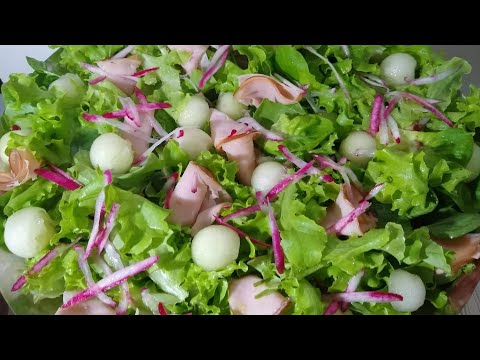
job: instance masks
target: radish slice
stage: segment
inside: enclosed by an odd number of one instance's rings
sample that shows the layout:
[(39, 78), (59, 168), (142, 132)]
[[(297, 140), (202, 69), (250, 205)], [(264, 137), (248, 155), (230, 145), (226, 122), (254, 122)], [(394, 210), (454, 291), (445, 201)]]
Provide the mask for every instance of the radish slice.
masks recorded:
[(374, 134), (378, 133), (380, 125), (381, 125), (381, 112), (383, 108), (383, 96), (379, 94), (375, 95), (375, 96), (370, 117), (369, 133)]
[(360, 302), (381, 303), (394, 302), (403, 300), (402, 296), (397, 294), (385, 292), (375, 291), (367, 291), (363, 292), (348, 292), (332, 294), (327, 294), (322, 297), (335, 301), (354, 302)]
[(135, 131), (135, 129), (128, 125), (117, 120), (113, 119), (108, 119), (102, 116), (87, 113), (83, 113), (82, 116), (86, 121), (96, 123), (100, 123), (107, 124), (137, 138), (150, 143), (154, 143), (159, 139), (144, 136)]
[(142, 154), (134, 161), (134, 164), (139, 165), (141, 165), (154, 150), (163, 143), (171, 138), (179, 135), (183, 130), (182, 128), (178, 128), (163, 137), (156, 142), (148, 149)]
[(226, 61), (229, 53), (230, 45), (221, 45), (215, 53), (210, 63), (210, 65), (202, 77), (199, 82), (199, 88), (202, 89), (207, 81), (221, 68)]
[(113, 229), (114, 225), (114, 223), (118, 215), (120, 205), (116, 203), (114, 203), (111, 208), (109, 214), (107, 218), (105, 227), (102, 231), (97, 238), (96, 243), (97, 248), (98, 250), (98, 254), (100, 254), (103, 250), (105, 246), (106, 242), (109, 238), (110, 234)]
[(437, 74), (421, 78), (418, 78), (413, 80), (407, 81), (408, 84), (413, 85), (420, 85), (431, 84), (440, 81), (457, 72), (460, 70), (460, 66), (453, 69)]
[(401, 140), (398, 125), (395, 120), (390, 114), (387, 118), (387, 124), (390, 129), (391, 132), (394, 139), (397, 144), (400, 144)]
[(266, 210), (268, 213), (269, 224), (272, 237), (272, 241), (274, 258), (276, 267), (278, 273), (281, 274), (285, 271), (285, 262), (283, 249), (281, 245), (281, 238), (279, 229), (275, 217), (273, 209), (267, 200), (267, 206)]
[(289, 185), (296, 183), (302, 179), (302, 178), (308, 174), (308, 170), (313, 166), (314, 161), (312, 160), (299, 170), (293, 174), (285, 178), (279, 183), (272, 188), (266, 195), (264, 199), (263, 204), (265, 204), (269, 202), (273, 199), (282, 191)]
[(154, 68), (145, 69), (135, 73), (131, 76), (137, 77), (141, 77), (150, 73), (153, 72), (157, 71), (159, 69), (158, 67), (154, 67)]
[(29, 270), (16, 281), (10, 290), (13, 292), (20, 290), (25, 284), (28, 277), (39, 273), (49, 264), (57, 257), (64, 253), (75, 245), (81, 238), (77, 238), (73, 243), (69, 244), (60, 244), (51, 250), (36, 263), (32, 266), (33, 267)]
[[(299, 158), (289, 151), (287, 147), (283, 145), (278, 145), (278, 148), (281, 153), (286, 157), (286, 159), (295, 165), (299, 168), (303, 168), (308, 163)], [(309, 176), (310, 175), (314, 175), (322, 173), (319, 169), (312, 166), (308, 171)], [(329, 175), (325, 174), (320, 176), (320, 180), (321, 179), (326, 182), (333, 182), (333, 178)]]
[(108, 170), (104, 172), (105, 181), (104, 186), (97, 197), (95, 205), (94, 222), (93, 226), (87, 246), (84, 260), (86, 260), (90, 255), (93, 249), (97, 242), (97, 237), (99, 233), (100, 225), (100, 220), (103, 209), (105, 205), (105, 190), (104, 192), (105, 187), (111, 184), (112, 178), (111, 171)]
[(129, 278), (138, 274), (146, 270), (158, 261), (158, 256), (153, 256), (141, 261), (133, 264), (113, 273), (92, 286), (74, 296), (60, 307), (67, 308), (80, 302), (84, 301), (101, 293), (117, 286), (125, 281)]
[(339, 83), (340, 86), (347, 100), (350, 102), (351, 100), (350, 94), (349, 94), (345, 84), (343, 80), (331, 62), (325, 57), (320, 54), (311, 47), (309, 46), (304, 46), (305, 49), (313, 54), (325, 62), (332, 70)]
[(384, 80), (378, 77), (371, 74), (364, 73), (360, 73), (362, 74), (359, 74), (360, 79), (370, 85), (383, 88), (387, 90), (389, 90), (388, 86), (387, 85)]
[(396, 95), (390, 102), (386, 109), (385, 110), (383, 114), (384, 119), (385, 118), (389, 118), (388, 117), (392, 111), (394, 106), (395, 106), (399, 99), (398, 95), (397, 97)]
[(274, 141), (280, 141), (284, 140), (284, 137), (268, 130), (266, 129), (261, 125), (254, 119), (253, 118), (248, 116), (249, 117), (244, 117), (238, 120), (238, 122), (244, 124), (250, 129), (257, 131), (264, 136), (267, 140)]
[(162, 303), (159, 303), (158, 305), (158, 309), (159, 315), (169, 315), (164, 306)]
[(423, 106), (426, 109), (431, 112), (441, 120), (451, 127), (454, 127), (454, 125), (444, 114), (434, 107), (434, 106), (424, 99), (416, 95), (410, 93), (404, 92), (394, 92), (390, 94), (393, 95), (398, 95), (404, 98), (412, 100)]
[(71, 181), (77, 184), (81, 187), (84, 185), (71, 176), (70, 175), (59, 168), (50, 163), (47, 165), (55, 172), (61, 175), (70, 181)]
[[(85, 255), (84, 248), (80, 245), (75, 245), (74, 248), (78, 255), (78, 261), (80, 269), (84, 275), (87, 287), (91, 287), (95, 285), (88, 263), (84, 260)], [(116, 307), (116, 304), (110, 297), (103, 293), (99, 293), (97, 296), (99, 300), (103, 302), (103, 303), (112, 307)]]
[(262, 242), (251, 237), (243, 232), (237, 228), (229, 224), (221, 218), (214, 214), (213, 215), (213, 216), (216, 222), (217, 222), (221, 225), (225, 226), (236, 232), (239, 236), (250, 239), (251, 242), (260, 246), (267, 247), (272, 247), (272, 245)]
[(117, 53), (111, 58), (116, 59), (117, 59), (126, 57), (135, 47), (135, 45), (129, 45)]
[(97, 77), (89, 81), (88, 84), (93, 85), (95, 85), (107, 79), (107, 76), (101, 76)]
[(228, 221), (241, 217), (247, 216), (261, 210), (261, 209), (260, 205), (253, 205), (246, 208), (243, 208), (236, 211), (222, 218), (224, 221)]
[(39, 169), (35, 169), (35, 173), (39, 176), (56, 184), (68, 190), (75, 190), (81, 187), (76, 181), (73, 181), (67, 178), (62, 175), (52, 171), (46, 169), (40, 168)]
[(340, 308), (340, 302), (336, 301), (334, 301), (330, 303), (324, 312), (323, 315), (334, 315)]

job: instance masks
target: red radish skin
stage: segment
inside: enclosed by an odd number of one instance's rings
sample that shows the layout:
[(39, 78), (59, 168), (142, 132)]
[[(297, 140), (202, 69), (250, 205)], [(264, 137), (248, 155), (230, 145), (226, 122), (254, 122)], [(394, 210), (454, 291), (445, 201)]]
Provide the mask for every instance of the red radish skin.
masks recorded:
[(157, 71), (159, 69), (158, 67), (154, 67), (154, 68), (145, 69), (135, 73), (131, 76), (137, 77), (141, 77), (150, 73), (153, 72)]
[(158, 305), (158, 309), (159, 315), (169, 315), (164, 306), (162, 303), (159, 303)]
[(81, 187), (76, 181), (73, 181), (55, 172), (46, 169), (40, 168), (39, 169), (35, 169), (35, 173), (39, 176), (56, 184), (68, 190), (75, 190)]
[(378, 133), (380, 125), (381, 119), (381, 112), (383, 108), (383, 96), (379, 94), (376, 94), (374, 100), (372, 110), (370, 117), (370, 119), (369, 132), (373, 135), (377, 133)]
[(285, 271), (285, 262), (283, 249), (281, 245), (281, 238), (280, 234), (273, 210), (273, 209), (267, 201), (267, 209), (269, 221), (270, 230), (272, 235), (272, 239), (273, 251), (276, 268), (278, 273), (281, 274)]
[(105, 227), (99, 235), (96, 242), (98, 251), (99, 255), (103, 250), (111, 232), (113, 229), (115, 220), (116, 220), (120, 208), (120, 204), (114, 203), (111, 208), (109, 214), (107, 218)]
[(384, 118), (388, 118), (388, 117), (393, 110), (394, 107), (397, 103), (399, 99), (398, 95), (397, 97), (396, 95), (390, 102), (384, 112), (383, 115)]
[(199, 82), (199, 88), (202, 89), (208, 80), (223, 66), (227, 59), (229, 54), (230, 46), (228, 45), (223, 45), (218, 48), (211, 61), (210, 65), (201, 78)]
[(69, 180), (77, 184), (81, 187), (84, 185), (71, 176), (70, 175), (59, 168), (50, 163), (48, 165), (51, 169), (53, 171), (59, 174)]
[(329, 294), (324, 295), (323, 298), (335, 301), (354, 302), (361, 302), (382, 303), (398, 301), (402, 301), (403, 297), (400, 295), (386, 292), (374, 291), (366, 291), (362, 292), (357, 292)]
[(228, 221), (241, 217), (247, 216), (261, 210), (261, 209), (260, 205), (253, 205), (246, 208), (243, 208), (236, 211), (235, 212), (225, 216), (222, 218), (224, 221)]

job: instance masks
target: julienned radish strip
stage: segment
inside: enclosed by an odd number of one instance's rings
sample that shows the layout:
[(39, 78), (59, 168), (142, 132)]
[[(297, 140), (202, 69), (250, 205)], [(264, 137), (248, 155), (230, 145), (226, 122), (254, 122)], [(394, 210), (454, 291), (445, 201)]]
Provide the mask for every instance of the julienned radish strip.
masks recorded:
[(154, 150), (163, 143), (173, 137), (177, 135), (181, 135), (181, 133), (183, 130), (182, 128), (178, 128), (164, 136), (153, 144), (153, 145), (137, 158), (134, 162), (135, 165), (141, 165)]
[(380, 126), (382, 116), (381, 112), (383, 108), (383, 96), (379, 94), (375, 95), (375, 96), (370, 117), (369, 132), (374, 135), (374, 134), (378, 133)]
[(163, 304), (161, 303), (158, 304), (158, 309), (159, 315), (168, 315), (168, 313), (165, 308)]
[(343, 80), (331, 62), (325, 57), (320, 54), (311, 47), (309, 46), (304, 46), (304, 50), (305, 49), (313, 54), (325, 62), (332, 70), (339, 83), (340, 86), (348, 102), (352, 101), (349, 93)]
[(55, 247), (51, 250), (36, 263), (23, 275), (12, 285), (11, 291), (14, 292), (20, 290), (25, 284), (28, 277), (39, 273), (49, 264), (57, 257), (64, 253), (75, 245), (81, 238), (77, 238), (73, 243), (69, 244), (60, 244)]
[(201, 78), (199, 82), (199, 88), (202, 89), (206, 83), (223, 65), (226, 61), (229, 53), (230, 45), (221, 45), (215, 53), (211, 60), (210, 65)]
[(334, 315), (341, 307), (340, 302), (336, 301), (332, 301), (328, 306), (324, 312), (323, 315)]
[(152, 72), (154, 72), (160, 68), (157, 67), (153, 67), (155, 68), (150, 68), (142, 70), (133, 74), (132, 76), (137, 77), (141, 77), (148, 74)]
[[(124, 269), (124, 265), (121, 259), (121, 256), (116, 249), (112, 243), (108, 239), (105, 245), (105, 249), (106, 255), (113, 266), (115, 270), (120, 271), (118, 270)], [(120, 286), (121, 291), (125, 296), (125, 304), (121, 302), (122, 307), (124, 306), (126, 311), (128, 303), (134, 304), (129, 290), (128, 281), (124, 281)], [(122, 308), (119, 310), (122, 311)]]
[(88, 82), (89, 85), (95, 85), (107, 79), (107, 76), (99, 76), (93, 79)]
[(274, 141), (280, 141), (284, 140), (284, 137), (266, 129), (261, 125), (254, 119), (251, 117), (244, 117), (240, 119), (237, 122), (241, 123), (258, 132), (264, 136), (267, 140)]
[(384, 119), (385, 118), (389, 118), (388, 117), (392, 111), (394, 107), (397, 103), (399, 99), (398, 95), (397, 97), (396, 95), (389, 103), (383, 114)]
[(408, 81), (407, 83), (411, 85), (420, 85), (431, 84), (442, 80), (455, 73), (459, 71), (461, 67), (459, 66), (455, 68), (441, 73), (440, 73), (429, 76)]
[(405, 98), (412, 100), (423, 106), (423, 107), (431, 112), (441, 120), (451, 127), (454, 127), (454, 125), (444, 114), (434, 107), (434, 106), (424, 99), (416, 95), (410, 93), (404, 92), (399, 92), (397, 93), (391, 93), (393, 94), (397, 94), (402, 97)]
[(97, 283), (76, 295), (62, 305), (62, 308), (67, 308), (96, 296), (100, 293), (115, 287), (122, 283), (129, 278), (138, 274), (146, 270), (158, 261), (158, 256), (153, 256), (144, 260), (126, 267), (124, 269), (117, 271), (101, 280)]
[(402, 301), (403, 297), (401, 295), (392, 293), (376, 291), (367, 291), (363, 292), (343, 292), (345, 293), (327, 294), (323, 295), (324, 298), (330, 300), (334, 301), (353, 302), (363, 302), (380, 303), (384, 303), (398, 301)]
[[(365, 270), (361, 270), (355, 275), (350, 279), (345, 290), (347, 293), (356, 291), (361, 281), (361, 280), (365, 274)], [(340, 305), (342, 311), (345, 312), (348, 308), (348, 302), (341, 302)]]
[(225, 221), (228, 221), (241, 217), (247, 216), (261, 210), (261, 209), (260, 205), (256, 204), (258, 205), (253, 205), (246, 208), (243, 208), (236, 211), (221, 218)]
[[(281, 153), (286, 157), (286, 159), (299, 168), (301, 168), (308, 164), (307, 163), (307, 162), (297, 157), (292, 153), (291, 153), (285, 145), (278, 145), (278, 148)], [(317, 168), (312, 166), (308, 171), (308, 174), (313, 175), (319, 174), (322, 172)], [(320, 176), (320, 180), (321, 179), (326, 182), (333, 182), (333, 178), (329, 175), (325, 174)]]
[(265, 243), (255, 239), (243, 232), (237, 228), (229, 224), (223, 219), (214, 214), (213, 215), (215, 221), (221, 225), (225, 226), (236, 232), (236, 233), (242, 237), (250, 239), (251, 242), (260, 246), (267, 247), (272, 247), (272, 245)]
[(123, 49), (121, 50), (113, 56), (112, 55), (112, 59), (118, 59), (126, 57), (135, 47), (135, 45), (128, 45)]
[[(87, 285), (87, 287), (91, 287), (95, 285), (90, 269), (89, 265), (84, 258), (85, 253), (83, 247), (80, 245), (74, 245), (74, 249), (77, 253), (77, 258), (80, 269), (84, 275), (85, 280)], [(109, 306), (114, 307), (117, 305), (110, 297), (103, 293), (99, 293), (97, 296), (100, 301)]]
[(353, 171), (349, 168), (334, 162), (334, 161), (329, 158), (325, 156), (314, 154), (313, 157), (319, 164), (323, 168), (331, 168), (339, 172), (348, 188), (351, 193), (350, 185), (350, 181), (360, 190), (362, 189), (362, 185)]
[(94, 247), (97, 243), (97, 237), (99, 233), (100, 229), (100, 225), (102, 210), (105, 205), (105, 190), (104, 192), (105, 187), (111, 184), (112, 180), (112, 175), (110, 170), (104, 171), (104, 176), (105, 180), (104, 185), (98, 196), (96, 200), (94, 217), (92, 230), (90, 236), (87, 246), (86, 251), (84, 256), (86, 260), (90, 255)]
[(39, 169), (35, 169), (35, 173), (39, 176), (56, 184), (68, 190), (75, 190), (81, 187), (77, 182), (64, 177), (64, 176), (55, 172), (42, 168), (37, 168)]
[(401, 140), (400, 136), (400, 132), (398, 126), (398, 125), (395, 120), (390, 114), (387, 118), (387, 124), (391, 132), (392, 136), (397, 144), (400, 144)]
[(281, 238), (280, 233), (273, 209), (267, 200), (266, 212), (268, 213), (269, 226), (271, 231), (273, 251), (276, 268), (278, 273), (281, 274), (285, 271), (285, 261), (283, 249), (281, 245)]
[(131, 126), (115, 119), (109, 119), (102, 116), (87, 113), (83, 113), (82, 116), (86, 121), (96, 123), (101, 123), (109, 125), (127, 133), (137, 138), (150, 143), (155, 143), (158, 139), (142, 135), (138, 132)]
[(263, 203), (263, 205), (268, 203), (272, 201), (275, 197), (289, 185), (296, 183), (302, 179), (302, 178), (308, 174), (308, 170), (313, 166), (314, 161), (312, 160), (299, 170), (293, 174), (285, 178), (279, 183), (272, 188), (265, 196)]
[(77, 184), (81, 187), (84, 185), (80, 183), (80, 182), (71, 176), (70, 175), (54, 165), (50, 163), (48, 165), (52, 170), (53, 171), (61, 175), (67, 179)]
[(102, 231), (98, 236), (96, 241), (96, 245), (98, 250), (98, 254), (100, 254), (103, 250), (111, 232), (113, 229), (115, 220), (116, 220), (119, 211), (120, 205), (116, 203), (113, 203), (106, 221), (105, 227)]

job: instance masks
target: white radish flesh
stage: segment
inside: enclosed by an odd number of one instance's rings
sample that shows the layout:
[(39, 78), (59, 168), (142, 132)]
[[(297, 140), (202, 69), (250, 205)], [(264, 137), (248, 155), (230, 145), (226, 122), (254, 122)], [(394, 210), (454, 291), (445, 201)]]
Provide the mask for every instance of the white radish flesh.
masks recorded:
[(182, 136), (174, 139), (179, 143), (180, 148), (186, 152), (190, 160), (194, 160), (204, 151), (208, 150), (213, 146), (213, 142), (210, 136), (202, 130), (197, 128), (185, 128)]
[(400, 85), (405, 84), (415, 78), (415, 70), (417, 63), (414, 57), (408, 54), (404, 53), (396, 53), (389, 56), (383, 60), (380, 66), (383, 79), (390, 85)]
[(236, 120), (244, 116), (244, 112), (248, 107), (239, 102), (234, 98), (233, 93), (227, 92), (229, 93), (220, 93), (217, 100), (216, 108), (227, 115), (232, 119)]
[(22, 136), (26, 136), (31, 134), (31, 130), (29, 129), (23, 129), (21, 130), (16, 130), (5, 133), (0, 139), (0, 159), (3, 164), (8, 165), (9, 163), (9, 157), (6, 153), (11, 134), (14, 133)]
[(464, 181), (468, 182), (472, 181), (477, 178), (480, 173), (480, 147), (474, 143), (473, 148), (472, 156), (469, 162), (466, 167), (466, 169), (472, 172), (474, 173), (467, 179)]
[(374, 138), (366, 132), (361, 131), (357, 131), (349, 134), (342, 142), (340, 146), (340, 153), (353, 163), (360, 166), (365, 166), (373, 157), (375, 153), (376, 149), (376, 142)]
[(199, 231), (193, 238), (191, 252), (192, 250), (192, 258), (195, 264), (207, 271), (217, 270), (225, 267), (235, 261), (238, 257), (240, 244), (240, 238), (233, 230), (221, 225), (211, 225)]
[(400, 269), (398, 269), (393, 271), (390, 275), (388, 286), (388, 292), (400, 295), (403, 297), (403, 301), (396, 301), (391, 303), (393, 308), (398, 311), (407, 312), (412, 312), (417, 310), (424, 304), (426, 295), (426, 289), (423, 282), (419, 276)]
[(253, 172), (251, 179), (252, 186), (256, 192), (260, 191), (265, 193), (272, 189), (276, 185), (287, 175), (287, 170), (284, 166), (277, 162), (273, 161), (266, 161), (257, 166)]
[(98, 167), (103, 171), (110, 170), (113, 174), (118, 175), (126, 173), (131, 168), (134, 157), (134, 153), (130, 142), (122, 138), (118, 135), (114, 133), (107, 133), (98, 137), (93, 143), (90, 150), (90, 159), (93, 166)]
[(20, 210), (11, 215), (6, 221), (4, 235), (5, 244), (12, 253), (23, 258), (31, 258), (35, 256), (47, 247), (50, 240), (55, 234), (55, 228), (52, 221), (47, 213), (44, 209), (36, 207), (28, 207)]
[(189, 127), (202, 128), (207, 122), (209, 120), (210, 112), (209, 106), (206, 100), (200, 95), (196, 95), (191, 97), (191, 98), (186, 106), (180, 114), (177, 122), (179, 126), (184, 127)]

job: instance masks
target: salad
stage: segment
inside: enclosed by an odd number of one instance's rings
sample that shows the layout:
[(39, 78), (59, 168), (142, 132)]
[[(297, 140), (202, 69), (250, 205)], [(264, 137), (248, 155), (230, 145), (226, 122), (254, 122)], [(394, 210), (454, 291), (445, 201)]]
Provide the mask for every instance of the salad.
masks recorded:
[(480, 153), (477, 130), (480, 126), (480, 90), (472, 85), (467, 95), (461, 92), (462, 78), (472, 67), (462, 58), (446, 59), (427, 46), (355, 45), (148, 45), (85, 46), (51, 46), (57, 50), (45, 62), (29, 58), (32, 74), (12, 74), (1, 88), (6, 108), (1, 120), (0, 159), (0, 250), (22, 259), (23, 271), (9, 286), (11, 292), (30, 298), (39, 308), (45, 301), (54, 302), (57, 315), (83, 314), (130, 315), (267, 314), (353, 315), (370, 314), (458, 314), (480, 279), (480, 177)]

